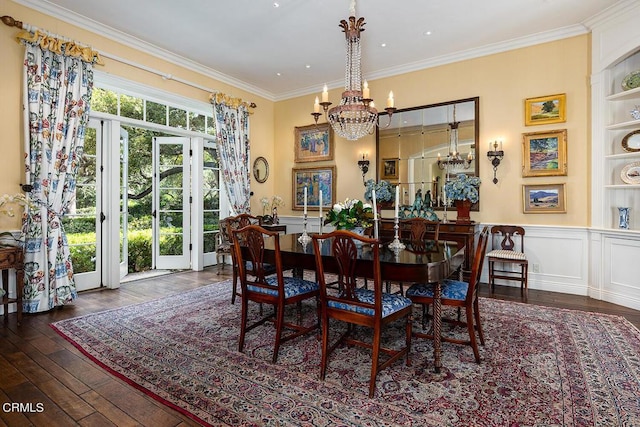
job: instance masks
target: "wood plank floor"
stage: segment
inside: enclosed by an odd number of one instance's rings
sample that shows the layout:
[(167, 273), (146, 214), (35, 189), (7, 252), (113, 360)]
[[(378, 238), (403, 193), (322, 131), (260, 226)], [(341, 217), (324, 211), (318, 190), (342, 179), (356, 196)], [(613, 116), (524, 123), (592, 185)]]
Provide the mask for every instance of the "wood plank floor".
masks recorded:
[[(158, 402), (109, 374), (93, 363), (48, 326), (51, 322), (154, 299), (229, 278), (230, 268), (218, 276), (216, 267), (202, 272), (183, 272), (127, 283), (117, 290), (96, 290), (82, 293), (75, 303), (43, 314), (25, 315), (21, 327), (16, 326), (16, 314), (9, 314), (9, 320), (0, 329), (0, 404), (0, 426), (68, 426), (72, 425), (93, 426), (196, 426), (195, 422)], [(493, 294), (483, 285), (481, 292), (482, 296), (541, 305), (620, 315), (624, 316), (640, 329), (640, 312), (586, 297), (531, 290), (525, 298), (517, 288), (498, 286)], [(33, 404), (32, 412), (15, 412), (7, 410), (6, 402)], [(43, 404), (42, 412), (36, 404)]]

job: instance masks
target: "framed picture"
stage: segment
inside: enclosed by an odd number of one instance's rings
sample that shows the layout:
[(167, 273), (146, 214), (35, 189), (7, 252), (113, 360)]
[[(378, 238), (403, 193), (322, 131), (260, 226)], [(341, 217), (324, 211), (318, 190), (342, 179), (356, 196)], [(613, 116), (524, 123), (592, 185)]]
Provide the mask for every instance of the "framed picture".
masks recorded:
[(563, 176), (567, 175), (567, 129), (537, 132), (523, 134), (523, 177), (542, 176)]
[(555, 94), (557, 95), (552, 95), (534, 98), (529, 98), (525, 100), (525, 126), (558, 123), (566, 122), (566, 94)]
[(380, 168), (380, 173), (381, 179), (386, 180), (391, 180), (399, 178), (399, 158), (382, 158)]
[(323, 210), (331, 208), (335, 204), (336, 182), (336, 170), (335, 166), (330, 166), (326, 167), (302, 168), (292, 168), (292, 175), (293, 190), (292, 205), (293, 210), (304, 210), (304, 189), (307, 188), (307, 210), (319, 210), (319, 199), (320, 189), (322, 192), (322, 202)]
[(566, 199), (565, 184), (542, 184), (538, 185), (523, 185), (523, 211), (525, 214), (530, 213), (566, 213)]
[(329, 123), (305, 126), (301, 127), (295, 127), (295, 162), (310, 162), (330, 160), (334, 160), (333, 132)]

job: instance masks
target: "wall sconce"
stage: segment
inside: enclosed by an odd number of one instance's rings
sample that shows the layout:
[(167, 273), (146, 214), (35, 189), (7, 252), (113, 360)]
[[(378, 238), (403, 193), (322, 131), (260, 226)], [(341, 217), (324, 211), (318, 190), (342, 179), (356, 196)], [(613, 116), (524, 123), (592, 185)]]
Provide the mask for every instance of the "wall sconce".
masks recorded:
[(370, 162), (367, 158), (367, 154), (366, 153), (362, 153), (362, 159), (358, 161), (358, 166), (362, 173), (363, 183), (365, 183), (365, 176), (367, 173), (369, 169)]
[[(504, 156), (504, 152), (502, 149), (502, 142), (498, 143), (498, 141), (493, 141), (495, 142), (489, 144), (489, 150), (487, 153), (488, 159), (491, 160), (493, 167), (494, 174), (493, 183), (497, 184), (498, 180), (496, 176), (497, 169), (500, 163)], [(500, 146), (500, 150), (498, 150), (498, 146)]]

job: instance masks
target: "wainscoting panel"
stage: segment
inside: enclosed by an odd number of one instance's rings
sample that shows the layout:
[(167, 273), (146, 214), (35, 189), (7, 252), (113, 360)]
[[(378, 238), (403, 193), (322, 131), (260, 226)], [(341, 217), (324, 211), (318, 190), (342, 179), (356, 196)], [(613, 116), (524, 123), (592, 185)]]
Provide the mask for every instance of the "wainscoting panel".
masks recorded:
[[(640, 310), (640, 236), (634, 235), (613, 235), (609, 233), (603, 233), (602, 236), (600, 257), (602, 261), (602, 275), (597, 291), (603, 300)], [(594, 259), (598, 254), (594, 253)]]

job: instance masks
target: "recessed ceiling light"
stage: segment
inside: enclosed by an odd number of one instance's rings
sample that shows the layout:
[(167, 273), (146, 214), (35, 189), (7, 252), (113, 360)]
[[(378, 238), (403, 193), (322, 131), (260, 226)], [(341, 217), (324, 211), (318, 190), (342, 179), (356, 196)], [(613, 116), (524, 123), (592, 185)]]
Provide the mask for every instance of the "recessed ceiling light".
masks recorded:
[(281, 73), (279, 72), (276, 73), (277, 76), (281, 76)]
[(274, 8), (278, 8), (280, 6), (278, 2), (274, 2), (273, 5)]
[(379, 45), (383, 48), (387, 46), (386, 43), (382, 43)]
[(306, 68), (308, 69), (312, 67), (311, 66), (310, 64), (306, 64), (305, 67)]
[(432, 32), (430, 31), (425, 31), (424, 30), (423, 35), (428, 36), (432, 34)]

